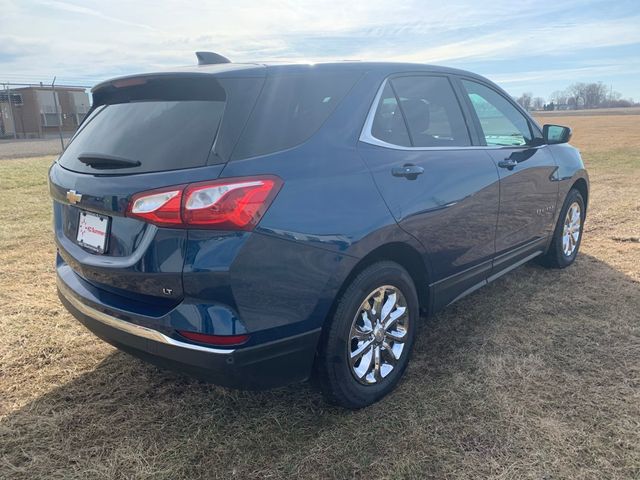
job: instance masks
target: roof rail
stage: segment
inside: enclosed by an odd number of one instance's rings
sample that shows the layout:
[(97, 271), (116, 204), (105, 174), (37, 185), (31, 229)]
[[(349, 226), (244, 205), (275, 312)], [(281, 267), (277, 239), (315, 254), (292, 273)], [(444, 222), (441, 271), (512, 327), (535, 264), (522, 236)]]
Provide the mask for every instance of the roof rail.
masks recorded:
[(195, 52), (198, 59), (198, 65), (206, 65), (226, 63), (232, 63), (229, 59), (219, 54), (213, 52), (203, 51)]

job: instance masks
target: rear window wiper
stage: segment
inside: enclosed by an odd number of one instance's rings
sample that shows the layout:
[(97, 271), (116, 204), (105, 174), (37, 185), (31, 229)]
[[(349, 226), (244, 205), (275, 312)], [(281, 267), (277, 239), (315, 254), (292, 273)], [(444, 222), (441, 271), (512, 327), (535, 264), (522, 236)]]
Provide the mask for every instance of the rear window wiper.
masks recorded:
[(106, 169), (129, 168), (137, 167), (141, 165), (141, 161), (132, 160), (120, 157), (95, 153), (83, 153), (78, 156), (78, 160), (88, 166), (98, 169)]

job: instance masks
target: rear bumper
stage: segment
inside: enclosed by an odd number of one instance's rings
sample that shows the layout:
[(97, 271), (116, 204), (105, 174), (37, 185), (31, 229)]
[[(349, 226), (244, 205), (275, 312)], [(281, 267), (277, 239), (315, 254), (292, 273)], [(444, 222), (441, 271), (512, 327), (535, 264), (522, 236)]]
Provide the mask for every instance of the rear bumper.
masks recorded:
[(160, 331), (118, 318), (116, 310), (112, 312), (98, 305), (93, 305), (67, 284), (58, 271), (57, 283), (60, 300), (73, 316), (98, 337), (126, 352), (162, 367), (169, 368), (227, 387), (245, 389), (263, 389), (276, 387), (307, 379), (311, 371), (315, 351), (320, 334), (319, 329), (253, 346), (230, 349), (216, 348), (180, 341)]

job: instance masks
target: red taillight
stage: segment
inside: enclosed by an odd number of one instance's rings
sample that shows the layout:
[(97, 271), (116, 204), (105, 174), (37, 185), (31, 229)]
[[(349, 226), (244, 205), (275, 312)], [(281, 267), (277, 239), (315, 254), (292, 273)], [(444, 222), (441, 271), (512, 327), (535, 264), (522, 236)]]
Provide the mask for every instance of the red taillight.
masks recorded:
[(137, 217), (158, 225), (182, 225), (181, 210), (182, 197), (184, 185), (168, 188), (149, 191), (140, 193), (133, 196), (127, 210), (127, 215)]
[(202, 343), (219, 346), (233, 346), (240, 345), (246, 342), (249, 338), (249, 334), (239, 335), (212, 335), (178, 330), (178, 333), (184, 337), (190, 340)]
[(276, 176), (260, 176), (209, 181), (144, 192), (134, 195), (127, 210), (127, 215), (139, 218), (161, 226), (189, 226), (230, 230), (252, 230), (258, 223), (270, 205), (282, 185), (282, 181)]
[(277, 193), (276, 185), (277, 181), (273, 178), (261, 178), (230, 182), (226, 181), (208, 182), (189, 185), (184, 191), (183, 218), (184, 222), (189, 225), (201, 225), (223, 229), (236, 229), (249, 230), (253, 229), (268, 207), (273, 197), (272, 193)]

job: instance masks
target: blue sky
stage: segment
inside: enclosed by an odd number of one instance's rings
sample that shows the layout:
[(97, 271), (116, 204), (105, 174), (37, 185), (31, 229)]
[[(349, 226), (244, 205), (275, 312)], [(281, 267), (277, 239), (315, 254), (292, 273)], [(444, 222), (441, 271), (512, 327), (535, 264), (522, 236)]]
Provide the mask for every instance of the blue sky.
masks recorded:
[(408, 61), (439, 64), (471, 70), (493, 79), (513, 95), (529, 92), (544, 98), (576, 81), (602, 81), (627, 97), (640, 98), (640, 0), (602, 1), (567, 0), (552, 2), (522, 0), (442, 1), (341, 0), (321, 1), (244, 0), (187, 2), (175, 0), (138, 1), (20, 0), (0, 0), (0, 83), (10, 81), (49, 81), (56, 74), (59, 83), (92, 85), (109, 77), (195, 63), (195, 50), (211, 50), (224, 54), (234, 61), (279, 60), (317, 61), (343, 59)]

